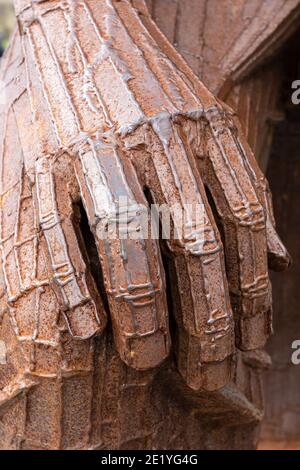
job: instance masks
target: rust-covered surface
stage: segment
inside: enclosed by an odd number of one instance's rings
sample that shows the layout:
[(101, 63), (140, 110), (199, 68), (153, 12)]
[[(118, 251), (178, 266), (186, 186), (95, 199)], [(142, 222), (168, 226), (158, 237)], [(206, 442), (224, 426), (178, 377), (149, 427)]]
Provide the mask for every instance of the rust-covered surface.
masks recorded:
[(281, 46), (299, 27), (300, 19), (300, 0), (274, 0), (270, 1), (252, 0), (146, 0), (151, 14), (161, 29), (182, 55), (193, 70), (214, 93), (219, 93), (222, 88), (228, 80), (238, 81), (252, 73), (257, 65), (265, 62), (277, 53)]
[(299, 367), (291, 363), (292, 343), (298, 336), (299, 327), (298, 270), (299, 248), (297, 179), (298, 175), (299, 119), (297, 115), (299, 106), (291, 105), (291, 84), (299, 78), (299, 52), (300, 6), (298, 1), (288, 1), (274, 0), (267, 2), (248, 0), (244, 1), (184, 0), (149, 0), (149, 6), (154, 19), (193, 69), (210, 89), (217, 93), (232, 107), (236, 110), (250, 145), (261, 168), (268, 171), (275, 202), (275, 215), (278, 222), (278, 230), (290, 250), (294, 263), (286, 276), (273, 274), (274, 334), (267, 348), (272, 358), (273, 365), (265, 376), (265, 416), (261, 435), (263, 448), (299, 448)]
[[(275, 231), (269, 188), (242, 133), (235, 114), (208, 91), (156, 27), (142, 1), (43, 1), (28, 5), (28, 1), (15, 0), (18, 25), (1, 65), (1, 78), (7, 96), (1, 112), (1, 269), (0, 444), (1, 448), (211, 448), (250, 447), (255, 440), (253, 423), (261, 419), (262, 406), (259, 370), (268, 366), (268, 358), (262, 350), (271, 331), (271, 288), (268, 272), (268, 259), (276, 270), (287, 266), (290, 258)], [(123, 213), (118, 197), (126, 197), (132, 209), (132, 233), (139, 227), (139, 204), (165, 204), (171, 209), (172, 234), (176, 218), (171, 208), (196, 203), (205, 209), (200, 232), (192, 215), (186, 222), (188, 235), (178, 239), (172, 237), (163, 244), (151, 239), (103, 239), (100, 228), (115, 214)], [(242, 425), (237, 434), (231, 430)]]
[[(283, 118), (282, 113), (278, 112), (278, 102), (280, 85), (282, 80), (282, 68), (276, 59), (278, 55), (300, 27), (300, 0), (273, 0), (269, 2), (258, 0), (147, 0), (152, 16), (164, 33), (207, 87), (228, 103), (238, 114), (248, 141), (261, 168), (266, 171), (272, 142), (274, 126)], [(288, 89), (291, 84), (286, 84)]]

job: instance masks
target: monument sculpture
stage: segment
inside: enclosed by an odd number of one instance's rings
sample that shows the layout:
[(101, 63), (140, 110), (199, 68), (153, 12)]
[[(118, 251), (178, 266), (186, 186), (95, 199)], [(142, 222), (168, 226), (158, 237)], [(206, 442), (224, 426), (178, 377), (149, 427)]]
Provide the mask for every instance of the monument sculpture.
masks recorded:
[[(157, 27), (142, 0), (31, 1), (14, 0), (17, 25), (1, 65), (0, 79), (5, 91), (0, 120), (1, 182), (1, 284), (0, 445), (2, 449), (86, 449), (229, 448), (250, 446), (249, 425), (261, 418), (261, 408), (246, 395), (251, 388), (249, 376), (242, 376), (243, 363), (264, 365), (267, 361), (262, 350), (272, 329), (272, 304), (268, 265), (279, 270), (289, 265), (289, 256), (275, 231), (270, 190), (245, 139), (236, 114), (207, 89)], [(130, 216), (124, 229), (138, 236), (143, 215), (139, 207), (151, 205), (164, 205), (170, 208), (171, 234), (169, 239), (103, 236), (103, 230), (116, 215), (122, 226), (122, 197), (130, 203)], [(193, 213), (186, 219), (183, 237), (175, 238), (175, 208), (189, 204), (203, 207), (202, 227), (198, 227)], [(232, 432), (240, 423), (244, 425), (242, 432)]]

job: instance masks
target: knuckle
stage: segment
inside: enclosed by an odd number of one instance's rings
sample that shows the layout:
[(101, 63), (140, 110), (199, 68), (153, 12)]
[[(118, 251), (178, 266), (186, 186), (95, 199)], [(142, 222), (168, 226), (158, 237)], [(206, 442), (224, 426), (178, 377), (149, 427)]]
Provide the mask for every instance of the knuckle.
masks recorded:
[(266, 275), (257, 276), (252, 283), (245, 283), (241, 285), (241, 291), (242, 297), (244, 301), (244, 305), (248, 303), (253, 309), (253, 307), (257, 300), (264, 300), (269, 301), (270, 285), (268, 274), (264, 274)]
[(254, 202), (250, 202), (249, 200), (243, 200), (239, 206), (232, 206), (231, 209), (233, 219), (235, 223), (242, 227), (247, 227), (253, 231), (257, 231), (265, 229), (266, 225), (266, 218), (264, 209), (262, 205), (258, 200)]

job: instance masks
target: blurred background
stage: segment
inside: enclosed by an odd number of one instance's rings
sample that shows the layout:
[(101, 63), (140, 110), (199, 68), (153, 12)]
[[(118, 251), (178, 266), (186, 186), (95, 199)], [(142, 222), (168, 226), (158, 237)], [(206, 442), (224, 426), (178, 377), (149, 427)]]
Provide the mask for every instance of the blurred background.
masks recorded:
[(3, 52), (6, 47), (7, 47), (9, 39), (9, 35), (14, 23), (14, 16), (13, 11), (12, 4), (11, 0), (0, 0), (0, 56)]
[[(268, 178), (273, 193), (274, 209), (279, 233), (293, 258), (293, 266), (285, 273), (272, 273), (274, 310), (274, 335), (269, 342), (267, 349), (272, 358), (273, 366), (264, 375), (265, 405), (265, 418), (262, 425), (260, 448), (300, 449), (300, 366), (293, 365), (291, 361), (292, 350), (291, 345), (294, 340), (300, 340), (300, 252), (299, 248), (300, 218), (300, 107), (291, 103), (291, 85), (294, 80), (300, 79), (300, 21), (298, 26), (267, 63), (260, 66), (246, 78), (239, 83), (240, 90), (244, 88), (248, 102), (254, 102), (261, 116), (263, 109), (257, 107), (255, 86), (262, 86), (261, 96), (265, 97), (265, 107), (268, 114), (265, 119), (266, 139), (261, 148), (255, 153)], [(185, 25), (177, 21), (179, 0), (147, 0), (152, 15), (168, 38), (183, 55), (185, 59), (210, 89), (210, 83), (206, 83), (205, 74), (201, 74), (202, 55), (198, 52), (203, 50), (197, 42), (200, 36), (193, 30), (201, 0), (185, 0), (185, 3), (194, 8), (195, 13)], [(212, 19), (218, 18), (218, 5), (229, 5), (232, 10), (230, 19), (237, 15), (231, 24), (220, 11), (218, 35), (224, 33), (223, 44), (231, 33), (227, 32), (238, 23), (236, 19), (243, 14), (242, 6), (253, 7), (257, 0), (208, 0), (208, 6), (213, 8)], [(10, 0), (0, 0), (0, 55), (7, 46), (9, 35), (14, 22), (13, 10)], [(208, 54), (209, 59), (206, 63), (213, 64), (214, 57), (219, 51), (211, 47)], [(274, 102), (266, 104), (266, 97), (268, 93), (275, 98)], [(210, 38), (214, 45), (215, 37), (212, 33), (205, 42), (208, 48)], [(254, 122), (259, 119), (255, 114), (246, 117)], [(187, 41), (188, 34), (195, 36), (195, 41)], [(247, 136), (251, 145), (251, 131)], [(277, 89), (272, 95), (271, 86)], [(236, 103), (226, 100), (235, 107)], [(185, 34), (184, 27), (189, 31)], [(272, 77), (272, 81), (265, 77)]]

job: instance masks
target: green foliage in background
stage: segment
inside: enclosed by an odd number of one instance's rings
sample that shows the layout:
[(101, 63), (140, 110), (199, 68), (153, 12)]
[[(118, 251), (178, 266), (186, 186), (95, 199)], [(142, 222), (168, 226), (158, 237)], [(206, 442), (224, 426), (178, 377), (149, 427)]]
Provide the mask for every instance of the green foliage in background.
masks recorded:
[(9, 38), (14, 22), (14, 14), (11, 0), (0, 0), (0, 54), (6, 48), (8, 44)]

